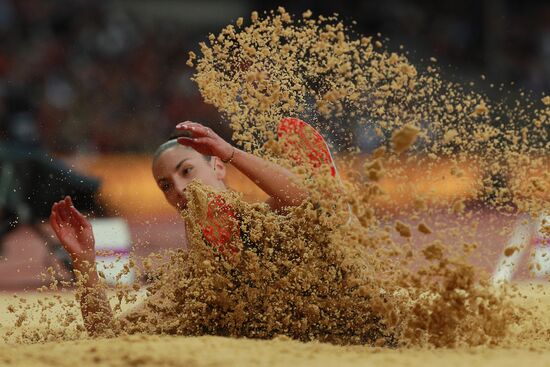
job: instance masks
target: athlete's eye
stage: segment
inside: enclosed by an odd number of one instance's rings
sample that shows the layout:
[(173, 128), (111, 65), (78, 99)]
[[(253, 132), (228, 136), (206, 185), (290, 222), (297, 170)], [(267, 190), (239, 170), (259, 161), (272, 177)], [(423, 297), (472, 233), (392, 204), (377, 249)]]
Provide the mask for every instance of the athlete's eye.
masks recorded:
[(166, 192), (170, 190), (171, 185), (168, 183), (161, 183), (163, 184), (159, 184), (159, 188), (160, 188), (162, 192)]

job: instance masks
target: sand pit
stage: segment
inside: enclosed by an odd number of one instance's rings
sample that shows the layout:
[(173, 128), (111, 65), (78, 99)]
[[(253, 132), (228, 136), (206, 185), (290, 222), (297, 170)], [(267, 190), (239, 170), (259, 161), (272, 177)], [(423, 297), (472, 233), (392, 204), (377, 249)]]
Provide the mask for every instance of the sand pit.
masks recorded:
[[(520, 365), (543, 366), (550, 364), (550, 347), (536, 340), (523, 340), (522, 345), (506, 347), (487, 347), (440, 349), (392, 349), (361, 346), (352, 346), (346, 347), (314, 342), (310, 343), (302, 343), (282, 337), (266, 341), (205, 336), (198, 337), (134, 335), (108, 339), (103, 339), (54, 342), (25, 345), (3, 344), (0, 348), (0, 364), (8, 366), (94, 366), (98, 365), (121, 366), (174, 366), (178, 365), (191, 366), (254, 366), (258, 365), (275, 366), (359, 366), (368, 365), (417, 366), (436, 366), (444, 364), (450, 366), (516, 366)], [(542, 289), (525, 284), (520, 286), (521, 294), (525, 296), (519, 302), (527, 308), (540, 303), (550, 304), (550, 286), (546, 285)], [(14, 297), (5, 294), (0, 299), (0, 307), (4, 310)], [(36, 294), (24, 294), (30, 302), (36, 302), (45, 296)], [(550, 312), (546, 311), (542, 319), (550, 329)], [(69, 292), (61, 294), (63, 299), (72, 300), (73, 294)], [(0, 321), (4, 325), (10, 321), (4, 312)]]
[(526, 364), (533, 366), (547, 366), (550, 361), (550, 350), (497, 348), (490, 349), (402, 350), (384, 350), (366, 347), (339, 347), (331, 345), (314, 343), (303, 344), (295, 341), (287, 340), (260, 341), (254, 340), (239, 340), (217, 337), (202, 337), (188, 338), (184, 337), (132, 336), (111, 340), (81, 341), (0, 349), (0, 361), (9, 366), (95, 366), (99, 365), (120, 366), (294, 366), (354, 366), (377, 365), (408, 366), (439, 366), (443, 364), (450, 366), (514, 366)]

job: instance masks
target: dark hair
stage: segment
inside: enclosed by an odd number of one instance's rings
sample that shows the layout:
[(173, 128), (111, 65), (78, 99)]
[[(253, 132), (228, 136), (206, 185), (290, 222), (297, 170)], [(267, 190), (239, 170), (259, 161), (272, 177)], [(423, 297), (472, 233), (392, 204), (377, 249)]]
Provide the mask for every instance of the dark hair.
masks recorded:
[[(170, 148), (180, 145), (177, 141), (178, 138), (183, 137), (189, 137), (193, 136), (187, 131), (175, 131), (170, 135), (168, 140), (160, 145), (156, 150), (153, 155), (153, 165), (162, 154), (163, 153)], [(211, 156), (206, 155), (202, 154), (203, 158), (207, 161), (211, 161)]]

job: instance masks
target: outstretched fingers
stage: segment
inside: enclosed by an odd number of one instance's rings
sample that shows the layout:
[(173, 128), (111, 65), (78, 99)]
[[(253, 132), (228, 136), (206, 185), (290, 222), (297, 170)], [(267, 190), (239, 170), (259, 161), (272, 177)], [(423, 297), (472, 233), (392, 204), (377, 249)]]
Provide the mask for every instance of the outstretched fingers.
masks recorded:
[(186, 121), (181, 123), (176, 126), (176, 129), (180, 131), (187, 131), (191, 132), (194, 138), (206, 137), (210, 137), (213, 136), (213, 131), (209, 128), (202, 125), (203, 124), (195, 123), (190, 121)]
[(194, 147), (205, 144), (209, 141), (209, 138), (205, 137), (192, 137), (194, 138), (188, 137), (181, 137), (177, 140), (179, 144), (187, 146)]
[(69, 208), (70, 213), (73, 220), (75, 224), (82, 228), (86, 228), (90, 227), (90, 224), (83, 214), (81, 214), (75, 207), (71, 205)]
[(83, 229), (84, 228), (88, 228), (90, 225), (85, 216), (80, 213), (76, 208), (73, 203), (71, 196), (66, 196), (63, 202), (66, 209), (67, 219), (70, 224), (76, 229), (77, 228)]
[[(52, 212), (50, 216), (50, 224), (54, 232), (64, 248), (72, 255), (75, 251), (66, 240), (67, 233), (63, 229), (64, 225), (60, 219), (58, 214), (56, 210), (52, 207)], [(59, 208), (59, 204), (55, 203), (53, 207)]]
[(57, 208), (56, 212), (60, 220), (65, 223), (68, 223), (70, 219), (70, 215), (67, 204), (66, 204), (65, 200), (62, 200), (57, 203)]
[(50, 217), (50, 223), (55, 231), (56, 227), (59, 231), (62, 227), (71, 226), (77, 228), (87, 227), (89, 223), (88, 223), (86, 219), (74, 206), (71, 198), (68, 196), (61, 200), (53, 204)]
[(52, 207), (52, 208), (49, 220), (50, 220), (50, 224), (52, 228), (58, 237), (59, 237), (59, 233), (61, 228), (57, 212), (58, 208), (58, 203), (54, 203)]

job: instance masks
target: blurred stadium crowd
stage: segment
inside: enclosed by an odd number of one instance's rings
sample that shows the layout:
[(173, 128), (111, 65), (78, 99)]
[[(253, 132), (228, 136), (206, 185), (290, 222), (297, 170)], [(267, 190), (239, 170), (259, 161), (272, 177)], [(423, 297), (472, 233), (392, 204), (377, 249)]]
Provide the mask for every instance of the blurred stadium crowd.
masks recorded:
[(189, 79), (191, 73), (184, 64), (189, 46), (185, 30), (162, 27), (146, 28), (119, 11), (111, 12), (108, 3), (99, 1), (22, 1), (0, 0), (0, 116), (4, 138), (24, 141), (30, 144), (37, 143), (38, 136), (48, 150), (68, 152), (77, 149), (85, 152), (142, 151), (152, 147), (169, 134), (175, 122), (187, 117), (210, 120), (215, 118), (215, 112), (200, 102), (200, 97)]
[[(150, 151), (169, 134), (175, 122), (191, 118), (211, 125), (220, 119), (217, 112), (203, 103), (190, 77), (192, 70), (185, 65), (187, 54), (207, 33), (183, 22), (158, 19), (153, 22), (143, 20), (144, 14), (131, 13), (132, 1), (100, 1), (0, 0), (0, 131), (2, 139), (33, 145), (41, 144), (46, 150), (69, 153), (76, 152), (139, 152)], [(514, 81), (521, 87), (539, 93), (550, 90), (550, 2), (499, 0), (452, 2), (388, 0), (384, 1), (347, 1), (341, 2), (295, 1), (284, 4), (290, 12), (298, 14), (310, 7), (315, 13), (339, 12), (344, 18), (357, 20), (357, 31), (367, 34), (381, 33), (390, 38), (390, 46), (404, 45), (413, 52), (411, 58), (437, 56), (443, 65), (452, 64), (453, 70), (463, 78), (478, 78), (483, 73), (496, 82)], [(272, 9), (282, 4), (277, 1), (236, 1), (249, 9)], [(167, 0), (154, 1), (156, 7), (162, 7)]]

